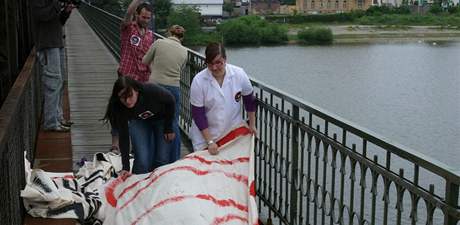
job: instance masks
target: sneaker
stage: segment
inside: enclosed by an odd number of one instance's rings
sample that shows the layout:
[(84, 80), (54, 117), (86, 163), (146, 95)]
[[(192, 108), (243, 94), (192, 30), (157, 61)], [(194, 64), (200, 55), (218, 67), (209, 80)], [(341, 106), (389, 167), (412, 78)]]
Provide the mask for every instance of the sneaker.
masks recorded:
[(67, 127), (71, 127), (74, 123), (74, 122), (70, 120), (65, 120), (65, 119), (61, 121), (60, 120), (60, 124), (63, 126)]
[(58, 127), (50, 128), (45, 128), (44, 130), (48, 132), (68, 132), (70, 131), (70, 127), (68, 127), (61, 125), (56, 126)]

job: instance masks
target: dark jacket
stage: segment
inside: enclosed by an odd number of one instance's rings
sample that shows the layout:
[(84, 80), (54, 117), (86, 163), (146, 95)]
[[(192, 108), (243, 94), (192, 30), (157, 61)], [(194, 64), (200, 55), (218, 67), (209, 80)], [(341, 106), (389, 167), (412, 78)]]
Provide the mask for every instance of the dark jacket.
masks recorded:
[(123, 170), (129, 171), (129, 153), (130, 145), (129, 136), (128, 121), (136, 119), (141, 120), (147, 121), (145, 122), (163, 120), (164, 133), (173, 133), (172, 126), (175, 110), (175, 101), (173, 95), (167, 90), (156, 84), (147, 83), (142, 85), (142, 87), (139, 91), (138, 99), (134, 107), (130, 109), (120, 106), (113, 126), (119, 130), (119, 142), (122, 159)]
[(61, 10), (61, 3), (57, 0), (31, 0), (30, 3), (32, 7), (33, 22), (34, 24), (33, 28), (34, 32), (34, 40), (36, 49), (40, 50), (48, 48), (60, 48), (64, 47), (63, 34), (63, 26), (68, 18), (70, 14), (65, 12), (66, 11)]

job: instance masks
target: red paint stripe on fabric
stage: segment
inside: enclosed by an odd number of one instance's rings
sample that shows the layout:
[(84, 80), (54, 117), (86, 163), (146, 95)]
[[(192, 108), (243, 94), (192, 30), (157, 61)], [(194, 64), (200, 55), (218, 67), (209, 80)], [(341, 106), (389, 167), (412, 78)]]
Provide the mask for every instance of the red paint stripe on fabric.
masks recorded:
[(124, 178), (120, 177), (119, 177), (113, 181), (106, 186), (105, 191), (105, 196), (107, 201), (111, 206), (115, 208), (117, 204), (117, 199), (114, 194), (114, 191), (117, 186), (124, 182)]
[[(219, 140), (217, 142), (218, 146), (219, 146), (223, 145), (236, 138), (240, 136), (246, 135), (251, 133), (251, 130), (248, 128), (244, 126), (237, 128), (232, 131), (228, 134)], [(119, 197), (121, 197), (130, 190), (137, 186), (137, 185), (143, 181), (151, 178), (154, 175), (155, 169), (150, 175), (142, 180), (136, 182), (124, 189), (121, 193)]]
[(249, 162), (249, 157), (242, 157), (231, 160), (208, 160), (200, 156), (195, 155), (193, 156), (188, 156), (184, 157), (184, 159), (197, 160), (202, 163), (209, 165), (214, 164), (228, 165), (232, 165), (238, 163), (244, 163)]
[(250, 189), (249, 192), (250, 190), (250, 195), (254, 197), (255, 197), (256, 193), (255, 188), (255, 184), (253, 180), (250, 185)]
[(123, 196), (125, 194), (130, 190), (132, 189), (142, 182), (150, 179), (155, 176), (154, 171), (155, 173), (155, 169), (153, 172), (151, 172), (149, 176), (147, 176), (144, 178), (140, 180), (135, 182), (127, 187), (120, 193), (119, 198)]
[[(154, 174), (154, 176), (152, 180), (145, 186), (137, 190), (133, 197), (128, 200), (124, 205), (120, 207), (120, 210), (124, 208), (138, 197), (138, 195), (146, 189), (161, 177), (166, 174), (170, 172), (183, 170), (192, 172), (197, 175), (200, 176), (206, 175), (212, 173), (221, 173), (225, 175), (227, 177), (239, 181), (237, 182), (241, 182), (246, 185), (248, 184), (248, 180), (247, 176), (233, 173), (229, 173), (224, 171), (218, 170), (199, 170), (193, 167), (189, 166), (182, 166), (180, 167), (170, 168), (170, 169), (163, 171), (158, 175)], [(120, 198), (123, 196), (121, 195), (118, 197)]]
[(244, 126), (242, 127), (240, 127), (233, 130), (225, 136), (219, 140), (218, 139), (217, 144), (220, 148), (220, 146), (224, 145), (240, 136), (245, 136), (243, 135), (251, 134), (251, 130), (248, 128)]
[(217, 200), (214, 196), (207, 194), (198, 194), (200, 195), (196, 195), (196, 198), (207, 200), (211, 201), (221, 207), (228, 207), (230, 206), (238, 209), (242, 211), (247, 212), (248, 210), (247, 206), (240, 204), (236, 202), (232, 199), (221, 200)]
[(194, 196), (190, 195), (181, 196), (177, 196), (162, 200), (154, 205), (143, 213), (131, 223), (133, 225), (138, 223), (144, 217), (151, 213), (152, 211), (168, 204), (170, 204), (180, 202), (187, 199), (200, 199), (212, 202), (217, 205), (221, 207), (232, 207), (245, 212), (246, 214), (248, 211), (248, 207), (244, 205), (237, 203), (233, 200), (231, 199), (223, 200), (219, 200), (212, 196), (207, 194), (199, 194)]
[(242, 217), (237, 215), (231, 214), (229, 214), (223, 217), (219, 217), (215, 218), (212, 224), (213, 225), (220, 225), (228, 222), (234, 220), (239, 220), (243, 222), (248, 223), (247, 218)]

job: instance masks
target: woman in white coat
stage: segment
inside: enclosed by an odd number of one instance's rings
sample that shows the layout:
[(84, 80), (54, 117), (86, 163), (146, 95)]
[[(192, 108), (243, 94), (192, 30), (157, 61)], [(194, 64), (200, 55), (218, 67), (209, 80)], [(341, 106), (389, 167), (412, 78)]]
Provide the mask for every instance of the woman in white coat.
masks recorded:
[(218, 153), (217, 139), (244, 122), (242, 116), (241, 100), (243, 100), (244, 107), (248, 113), (249, 126), (253, 133), (256, 133), (255, 122), (256, 100), (253, 94), (253, 88), (246, 73), (242, 68), (226, 63), (226, 56), (224, 46), (220, 43), (210, 43), (205, 50), (207, 68), (198, 73), (194, 78), (191, 85), (190, 100), (192, 111), (193, 124), (190, 132), (194, 150), (203, 150), (207, 148), (211, 155)]

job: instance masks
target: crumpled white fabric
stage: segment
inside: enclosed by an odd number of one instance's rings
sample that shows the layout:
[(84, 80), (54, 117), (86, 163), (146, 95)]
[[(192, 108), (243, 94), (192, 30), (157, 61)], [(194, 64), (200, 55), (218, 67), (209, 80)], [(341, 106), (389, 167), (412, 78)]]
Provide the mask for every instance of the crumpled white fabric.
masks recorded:
[[(237, 225), (258, 224), (257, 208), (255, 199), (253, 149), (254, 136), (246, 133), (250, 130), (243, 127), (235, 129), (238, 137), (231, 137), (232, 133), (223, 138), (230, 136), (230, 141), (221, 147), (218, 155), (211, 155), (206, 151), (200, 151), (189, 154), (184, 158), (172, 164), (161, 167), (149, 174), (133, 175), (125, 179), (119, 178), (106, 186), (106, 191), (103, 199), (105, 207), (106, 218), (104, 224), (113, 225), (136, 224), (148, 225), (152, 224), (159, 225), (206, 225), (210, 224), (215, 225), (223, 224)], [(241, 130), (244, 134), (238, 134)]]
[(76, 218), (83, 224), (102, 224), (114, 225), (137, 224), (173, 225), (188, 224), (199, 225), (210, 224), (214, 225), (225, 224), (235, 225), (246, 224), (254, 225), (258, 223), (258, 214), (255, 200), (253, 143), (254, 139), (248, 128), (243, 126), (236, 129), (218, 141), (222, 145), (218, 155), (211, 155), (206, 151), (195, 152), (174, 163), (160, 167), (151, 173), (126, 177), (116, 177), (116, 173), (121, 170), (121, 157), (112, 153), (97, 153), (94, 157), (92, 162), (86, 162), (75, 175), (71, 173), (49, 173), (36, 169), (32, 170), (26, 166), (27, 185), (21, 193), (27, 213), (35, 217), (58, 218)]
[(78, 219), (81, 223), (97, 219), (95, 216), (101, 206), (100, 193), (107, 181), (116, 176), (116, 169), (117, 163), (121, 164), (121, 157), (111, 153), (96, 153), (92, 162), (86, 162), (76, 175), (72, 173), (54, 173), (46, 172), (40, 169), (30, 169), (30, 163), (26, 160), (25, 164), (26, 178), (26, 186), (21, 192), (25, 208), (30, 215), (35, 217), (52, 218), (71, 218)]

